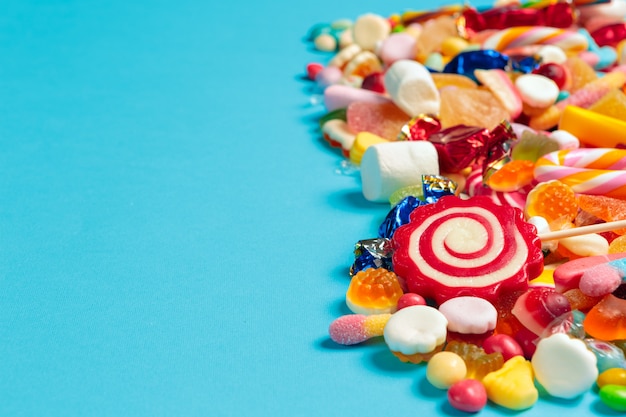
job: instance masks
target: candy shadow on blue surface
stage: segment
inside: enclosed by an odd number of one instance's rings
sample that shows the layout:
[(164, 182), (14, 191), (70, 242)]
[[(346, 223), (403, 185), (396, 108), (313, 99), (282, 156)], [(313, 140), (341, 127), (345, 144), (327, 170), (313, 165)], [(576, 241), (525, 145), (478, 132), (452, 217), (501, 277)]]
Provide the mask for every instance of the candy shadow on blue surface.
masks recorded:
[(383, 339), (377, 338), (371, 339), (361, 343), (353, 345), (342, 345), (337, 343), (333, 341), (330, 337), (327, 336), (319, 339), (316, 344), (320, 349), (338, 351), (348, 350), (351, 351), (367, 349), (379, 349), (382, 343), (386, 349), (386, 346), (382, 340)]
[(339, 299), (332, 303), (332, 305), (330, 309), (334, 317), (340, 317), (344, 315), (353, 314), (352, 311), (350, 311), (345, 302), (345, 299)]
[(605, 416), (614, 416), (623, 415), (625, 413), (614, 410), (610, 408), (606, 405), (598, 398), (590, 404), (590, 408), (595, 414)]
[(387, 346), (382, 338), (378, 338), (367, 341), (372, 344), (376, 343), (379, 347), (371, 352), (372, 353), (365, 358), (367, 367), (386, 374), (390, 373), (397, 374), (407, 374), (418, 373), (420, 372), (419, 365), (408, 363), (404, 363), (394, 356)]

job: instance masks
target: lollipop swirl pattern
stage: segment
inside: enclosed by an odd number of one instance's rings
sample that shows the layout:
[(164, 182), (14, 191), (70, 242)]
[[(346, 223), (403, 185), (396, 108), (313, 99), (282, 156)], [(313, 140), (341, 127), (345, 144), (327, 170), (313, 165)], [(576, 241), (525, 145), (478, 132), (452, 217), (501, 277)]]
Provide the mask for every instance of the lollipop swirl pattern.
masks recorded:
[(412, 214), (410, 223), (399, 228), (394, 235), (392, 242), (394, 246), (393, 264), (395, 272), (405, 279), (409, 290), (425, 297), (433, 298), (439, 303), (454, 297), (466, 295), (476, 295), (494, 302), (501, 290), (527, 289), (528, 281), (541, 273), (543, 266), (540, 242), (533, 226), (525, 222), (519, 209), (496, 205), (487, 197), (474, 197), (468, 200), (462, 200), (456, 197), (444, 197), (436, 203), (416, 209)]

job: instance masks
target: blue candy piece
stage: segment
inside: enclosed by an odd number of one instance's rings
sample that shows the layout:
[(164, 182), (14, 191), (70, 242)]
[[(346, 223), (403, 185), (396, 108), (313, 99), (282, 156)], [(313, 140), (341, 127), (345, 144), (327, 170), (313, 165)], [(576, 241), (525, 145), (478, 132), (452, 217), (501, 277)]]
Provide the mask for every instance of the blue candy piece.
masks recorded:
[(355, 256), (355, 260), (350, 269), (350, 274), (353, 275), (363, 270), (370, 268), (384, 268), (390, 271), (393, 271), (392, 259), (391, 258), (392, 253), (388, 239), (380, 238), (362, 240), (357, 243), (354, 252)]
[(601, 373), (610, 368), (626, 368), (626, 359), (623, 352), (620, 348), (613, 344), (605, 341), (590, 338), (585, 340), (587, 347), (593, 352), (597, 359), (597, 366), (599, 373)]
[(484, 50), (467, 51), (457, 54), (444, 68), (442, 72), (447, 73), (454, 73), (464, 75), (476, 80), (474, 76), (474, 70), (479, 69), (505, 69), (509, 63), (509, 57), (497, 51), (488, 49)]
[(413, 210), (421, 205), (427, 204), (429, 203), (412, 196), (407, 196), (391, 209), (384, 220), (379, 227), (378, 233), (381, 238), (391, 238), (397, 228), (405, 224), (409, 223), (410, 215)]

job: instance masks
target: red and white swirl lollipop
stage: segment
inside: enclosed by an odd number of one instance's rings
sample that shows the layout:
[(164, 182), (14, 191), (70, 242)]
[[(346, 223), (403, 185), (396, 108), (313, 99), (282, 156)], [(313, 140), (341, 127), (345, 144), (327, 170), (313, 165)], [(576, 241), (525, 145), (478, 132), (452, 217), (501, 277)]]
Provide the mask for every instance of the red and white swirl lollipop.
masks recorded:
[(434, 299), (439, 304), (453, 297), (472, 295), (495, 302), (502, 290), (525, 290), (528, 286), (528, 281), (540, 275), (543, 269), (543, 257), (540, 240), (534, 226), (525, 221), (522, 211), (513, 207), (496, 205), (490, 198), (481, 196), (464, 200), (454, 196), (440, 198), (436, 203), (420, 207), (412, 212), (409, 223), (397, 229), (392, 239), (394, 272), (405, 279), (409, 291)]

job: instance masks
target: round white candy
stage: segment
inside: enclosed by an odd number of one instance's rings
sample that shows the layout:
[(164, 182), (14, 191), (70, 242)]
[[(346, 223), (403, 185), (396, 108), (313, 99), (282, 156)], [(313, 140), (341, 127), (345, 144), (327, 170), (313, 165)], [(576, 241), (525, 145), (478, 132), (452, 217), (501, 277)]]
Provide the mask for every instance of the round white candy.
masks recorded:
[(565, 52), (559, 47), (555, 45), (544, 45), (537, 51), (537, 55), (541, 58), (541, 64), (552, 63), (563, 64), (567, 60), (567, 56)]
[(412, 355), (418, 353), (430, 353), (438, 346), (445, 342), (447, 334), (447, 320), (438, 310), (429, 306), (417, 305), (403, 308), (392, 315), (384, 328), (384, 339), (390, 350), (395, 352), (399, 352), (405, 355)]
[(489, 331), (495, 328), (498, 315), (496, 308), (488, 301), (478, 297), (470, 296), (463, 296), (450, 299), (440, 305), (439, 310), (448, 320), (448, 330), (464, 334), (481, 334)]
[(533, 107), (542, 108), (546, 108), (555, 103), (559, 94), (559, 88), (554, 81), (542, 75), (536, 74), (524, 74), (515, 79), (515, 86), (520, 94), (524, 102)]
[(543, 386), (550, 395), (560, 398), (570, 399), (578, 396), (589, 390), (594, 384), (598, 375), (596, 355), (588, 349), (583, 341), (579, 339), (573, 339), (562, 333), (557, 333), (540, 340), (531, 361), (537, 381)]
[(369, 50), (375, 50), (378, 44), (389, 36), (391, 29), (389, 21), (382, 16), (371, 13), (367, 13), (359, 17), (354, 24), (352, 28), (354, 42), (364, 49)]

